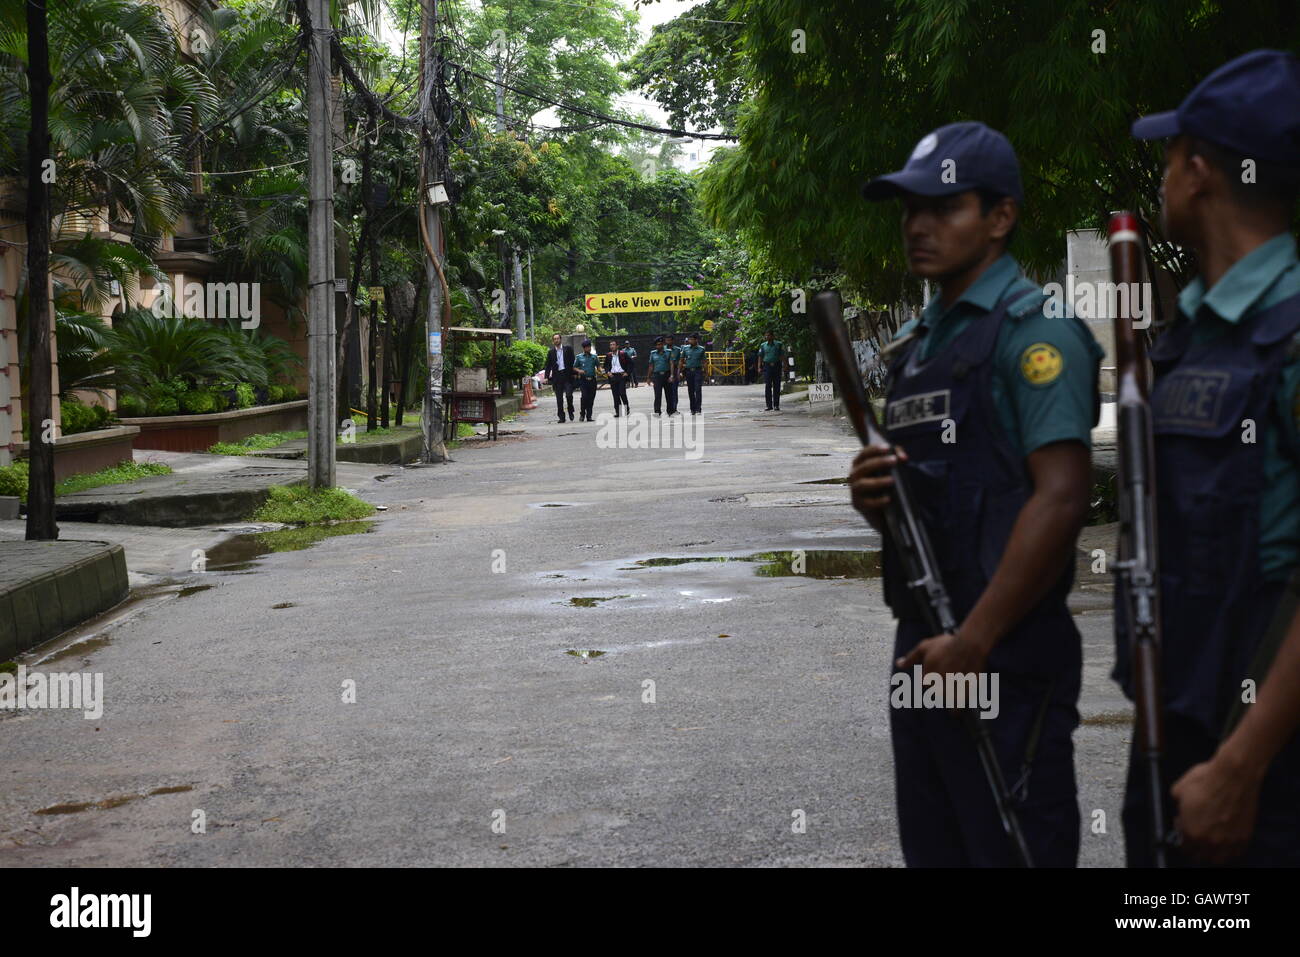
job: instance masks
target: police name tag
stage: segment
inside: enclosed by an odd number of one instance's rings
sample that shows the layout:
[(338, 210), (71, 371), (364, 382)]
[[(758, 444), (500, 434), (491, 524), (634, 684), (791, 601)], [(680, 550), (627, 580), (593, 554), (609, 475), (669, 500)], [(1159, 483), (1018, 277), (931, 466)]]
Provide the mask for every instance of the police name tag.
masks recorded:
[(940, 421), (949, 417), (950, 403), (950, 389), (914, 395), (888, 403), (886, 410), (886, 429), (904, 428), (933, 421)]
[(1158, 423), (1210, 431), (1217, 427), (1224, 396), (1231, 381), (1231, 374), (1220, 370), (1206, 369), (1184, 369), (1173, 373), (1162, 383), (1155, 397), (1154, 408)]
[(833, 385), (830, 383), (813, 383), (809, 385), (808, 394), (808, 398), (810, 402), (830, 401), (833, 400)]

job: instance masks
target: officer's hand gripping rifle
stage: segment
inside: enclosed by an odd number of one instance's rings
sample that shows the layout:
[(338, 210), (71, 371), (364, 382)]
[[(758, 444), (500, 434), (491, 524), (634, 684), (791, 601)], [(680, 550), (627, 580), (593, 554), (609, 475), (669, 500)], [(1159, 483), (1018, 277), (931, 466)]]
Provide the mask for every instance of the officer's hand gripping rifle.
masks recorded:
[[(932, 634), (955, 634), (958, 624), (924, 525), (920, 520), (902, 469), (896, 466), (889, 470), (893, 482), (889, 504), (884, 511), (885, 534), (900, 558), (909, 587), (916, 598)], [(836, 291), (819, 292), (812, 300), (810, 314), (819, 345), (838, 388), (847, 414), (862, 444), (892, 447), (870, 406), (843, 319), (840, 296)], [(991, 790), (1004, 828), (1022, 866), (1032, 867), (1032, 859), (1014, 808), (1013, 798), (1000, 769), (987, 729), (973, 711), (963, 710), (962, 715), (974, 737), (983, 770)]]
[(1141, 241), (1136, 215), (1119, 211), (1110, 217), (1108, 228), (1112, 280), (1117, 290), (1116, 304), (1125, 303), (1128, 309), (1117, 308), (1113, 321), (1117, 374), (1116, 395), (1119, 461), (1117, 495), (1119, 518), (1118, 561), (1113, 563), (1116, 586), (1116, 629), (1128, 627), (1136, 703), (1135, 729), (1150, 794), (1150, 809), (1155, 867), (1163, 867), (1171, 835), (1166, 831), (1160, 763), (1163, 745), (1160, 685), (1161, 632), (1157, 551), (1152, 423), (1147, 394), (1147, 365), (1143, 338), (1135, 326), (1141, 275)]

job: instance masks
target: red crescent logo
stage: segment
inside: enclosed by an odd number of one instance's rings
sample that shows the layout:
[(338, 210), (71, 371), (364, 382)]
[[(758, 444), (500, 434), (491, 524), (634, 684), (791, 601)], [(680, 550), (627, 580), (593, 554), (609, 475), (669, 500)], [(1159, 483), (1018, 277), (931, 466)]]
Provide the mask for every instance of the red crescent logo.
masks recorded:
[(594, 296), (587, 296), (585, 302), (587, 312), (588, 311), (592, 311), (591, 301)]

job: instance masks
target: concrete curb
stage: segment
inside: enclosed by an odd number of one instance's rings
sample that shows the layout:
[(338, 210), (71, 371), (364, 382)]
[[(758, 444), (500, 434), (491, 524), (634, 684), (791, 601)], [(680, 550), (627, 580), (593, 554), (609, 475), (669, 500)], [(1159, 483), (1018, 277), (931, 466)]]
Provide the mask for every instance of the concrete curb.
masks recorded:
[(123, 601), (129, 592), (125, 553), (123, 546), (101, 542), (54, 541), (50, 542), (0, 541), (0, 566), (10, 571), (0, 573), (0, 660), (7, 660), (78, 625)]
[(299, 468), (267, 468), (246, 467), (210, 476), (191, 476), (180, 474), (153, 477), (122, 485), (107, 486), (57, 498), (55, 504), (56, 518), (69, 521), (95, 521), (103, 523), (165, 527), (186, 527), (245, 520), (267, 500), (272, 486), (304, 484), (307, 474)]

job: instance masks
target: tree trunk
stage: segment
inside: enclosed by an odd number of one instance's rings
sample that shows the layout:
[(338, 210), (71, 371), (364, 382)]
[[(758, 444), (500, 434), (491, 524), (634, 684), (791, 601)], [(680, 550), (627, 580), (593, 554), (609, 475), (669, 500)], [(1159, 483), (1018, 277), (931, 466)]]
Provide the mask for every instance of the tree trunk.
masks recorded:
[(54, 452), (49, 285), (49, 239), (50, 209), (48, 184), (43, 181), (45, 161), (49, 158), (48, 103), (50, 80), (46, 0), (27, 0), (26, 9), (30, 103), (30, 126), (28, 138), (26, 220), (27, 228), (27, 275), (28, 307), (27, 324), (29, 371), (29, 482), (26, 531), (27, 540), (56, 540), (59, 534), (54, 514)]

